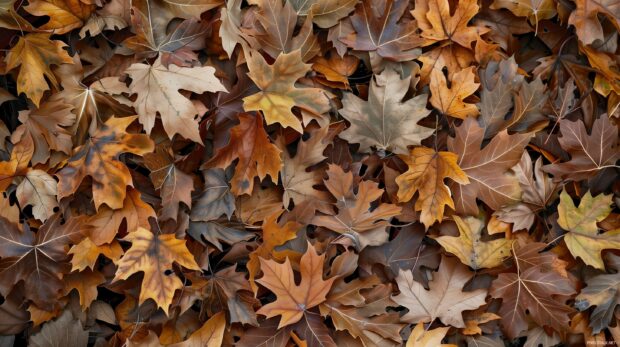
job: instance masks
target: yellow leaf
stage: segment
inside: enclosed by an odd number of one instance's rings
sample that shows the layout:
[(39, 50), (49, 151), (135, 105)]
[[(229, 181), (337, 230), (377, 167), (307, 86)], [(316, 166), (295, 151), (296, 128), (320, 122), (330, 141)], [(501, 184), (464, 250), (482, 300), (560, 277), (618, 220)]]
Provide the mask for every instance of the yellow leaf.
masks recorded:
[(312, 69), (310, 64), (303, 64), (300, 51), (296, 50), (290, 53), (280, 54), (273, 65), (268, 65), (264, 58), (258, 53), (246, 55), (247, 63), (250, 71), (248, 75), (262, 91), (244, 98), (244, 110), (249, 111), (262, 111), (267, 124), (279, 123), (284, 127), (290, 127), (300, 133), (304, 132), (301, 122), (293, 113), (291, 109), (295, 106), (316, 115), (321, 115), (330, 109), (329, 101), (324, 92), (318, 88), (297, 88), (294, 83)]
[(426, 330), (423, 323), (418, 323), (412, 331), (407, 341), (406, 347), (456, 347), (456, 345), (450, 344), (442, 344), (441, 341), (445, 336), (449, 329), (449, 327), (443, 327), (430, 330)]
[(479, 86), (479, 83), (475, 83), (475, 78), (474, 67), (472, 66), (454, 74), (452, 79), (450, 88), (448, 88), (446, 79), (441, 70), (431, 70), (430, 86), (431, 96), (430, 101), (432, 105), (445, 115), (457, 118), (464, 119), (468, 117), (475, 117), (480, 113), (475, 104), (465, 102), (464, 99), (475, 93)]
[(46, 77), (55, 88), (59, 87), (55, 76), (50, 69), (50, 65), (60, 65), (66, 63), (73, 64), (73, 60), (63, 48), (66, 46), (62, 41), (54, 40), (50, 40), (50, 33), (31, 33), (24, 36), (20, 37), (18, 42), (9, 52), (6, 58), (6, 70), (9, 71), (21, 65), (17, 80), (17, 89), (18, 93), (25, 93), (33, 102), (38, 107), (41, 99), (44, 93), (49, 87), (46, 81)]
[(121, 259), (113, 281), (124, 280), (138, 272), (143, 272), (144, 276), (140, 293), (139, 302), (141, 304), (150, 298), (168, 314), (169, 307), (172, 302), (175, 291), (183, 287), (183, 282), (172, 272), (169, 276), (165, 273), (173, 270), (171, 265), (175, 262), (186, 268), (194, 270), (201, 270), (195, 261), (193, 256), (186, 247), (184, 240), (177, 239), (174, 234), (161, 234), (157, 236), (150, 231), (143, 228), (129, 233), (123, 240), (133, 243), (131, 247)]
[(510, 248), (513, 241), (503, 238), (486, 242), (481, 240), (483, 226), (483, 220), (473, 217), (467, 217), (463, 219), (455, 215), (453, 217), (460, 232), (460, 237), (444, 236), (437, 237), (436, 240), (449, 252), (455, 255), (460, 259), (462, 263), (467, 265), (474, 269), (489, 268), (500, 266), (504, 258), (510, 255)]
[(408, 171), (397, 177), (395, 182), (399, 185), (398, 196), (399, 202), (408, 202), (418, 191), (418, 197), (415, 204), (415, 209), (421, 212), (420, 221), (428, 228), (436, 221), (442, 221), (445, 207), (446, 205), (454, 209), (454, 205), (449, 188), (444, 183), (444, 178), (450, 178), (460, 184), (469, 184), (469, 179), (457, 164), (457, 155), (450, 152), (437, 152), (432, 149), (424, 147), (416, 147), (407, 155), (400, 155), (401, 159), (409, 166)]
[(597, 233), (599, 229), (596, 223), (601, 221), (607, 217), (611, 211), (612, 196), (601, 194), (593, 198), (589, 191), (582, 198), (577, 208), (568, 194), (564, 189), (560, 196), (560, 203), (558, 206), (558, 223), (561, 227), (569, 232), (564, 236), (564, 240), (569, 250), (573, 256), (581, 258), (585, 263), (598, 269), (604, 270), (605, 266), (601, 256), (601, 251), (605, 249), (620, 249), (620, 229), (613, 230), (601, 234)]
[(226, 326), (226, 316), (222, 311), (213, 316), (199, 329), (193, 333), (191, 335), (187, 340), (167, 346), (169, 347), (221, 347), (224, 335), (224, 331)]

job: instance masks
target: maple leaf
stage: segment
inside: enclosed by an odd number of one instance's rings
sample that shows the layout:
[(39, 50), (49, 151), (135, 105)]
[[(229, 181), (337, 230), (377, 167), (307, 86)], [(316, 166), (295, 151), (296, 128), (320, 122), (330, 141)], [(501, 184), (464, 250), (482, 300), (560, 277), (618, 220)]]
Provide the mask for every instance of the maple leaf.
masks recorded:
[(425, 232), (423, 227), (419, 224), (408, 227), (403, 227), (395, 238), (379, 246), (366, 247), (360, 254), (359, 267), (371, 274), (378, 264), (385, 266), (386, 278), (393, 279), (398, 276), (399, 270), (411, 270), (416, 281), (423, 283), (427, 281), (425, 273), (427, 269), (436, 269), (439, 265), (441, 248), (435, 245), (430, 245), (423, 243)]
[(95, 271), (95, 265), (100, 255), (103, 255), (114, 263), (116, 264), (123, 254), (123, 250), (120, 245), (115, 239), (111, 244), (96, 245), (89, 237), (83, 238), (83, 240), (71, 247), (71, 248), (67, 253), (73, 255), (71, 261), (72, 267), (71, 271), (83, 271), (88, 268)]
[(16, 0), (0, 0), (0, 27), (9, 29), (26, 31), (30, 31), (33, 29), (31, 24), (25, 19), (20, 15), (17, 12), (14, 7)]
[(520, 0), (516, 1), (508, 0), (494, 0), (490, 7), (492, 9), (497, 9), (504, 8), (510, 10), (515, 15), (521, 17), (527, 17), (530, 23), (537, 26), (539, 21), (552, 18), (557, 14), (556, 5), (552, 0)]
[[(339, 167), (331, 164), (328, 174), (329, 179), (325, 181), (326, 187), (337, 200), (336, 206), (338, 210), (338, 214), (318, 215), (312, 219), (311, 224), (323, 227), (341, 234), (345, 237), (352, 238), (355, 247), (360, 250), (369, 245), (379, 245), (387, 241), (388, 235), (385, 231), (389, 219), (400, 214), (401, 208), (395, 205), (383, 203), (373, 209), (370, 205), (383, 195), (383, 190), (378, 188), (378, 184), (370, 181), (363, 181), (359, 183), (356, 194), (353, 194), (352, 175), (351, 171), (346, 173)], [(348, 182), (344, 187), (338, 189), (329, 181)]]
[[(258, 6), (250, 9), (245, 15), (249, 17), (251, 13), (255, 22), (250, 28), (242, 27), (242, 32), (244, 32), (244, 36), (253, 48), (262, 50), (275, 59), (282, 53), (290, 53), (296, 50), (300, 51), (302, 60), (305, 62), (309, 60), (320, 52), (320, 47), (317, 38), (314, 34), (312, 28), (312, 14), (308, 15), (304, 23), (294, 38), (293, 35), (298, 18), (292, 4), (288, 1), (283, 2), (279, 0), (250, 0), (249, 3)], [(253, 14), (251, 10), (256, 10)]]
[(256, 281), (278, 296), (275, 302), (263, 306), (256, 312), (270, 318), (281, 314), (279, 328), (298, 322), (306, 311), (322, 303), (336, 278), (332, 277), (323, 281), (323, 271), (324, 255), (319, 256), (312, 244), (308, 243), (308, 249), (301, 258), (300, 267), (301, 281), (296, 285), (289, 258), (283, 264), (260, 257), (260, 267), (264, 275)]
[(114, 209), (122, 208), (127, 186), (133, 186), (132, 179), (128, 168), (116, 158), (122, 153), (132, 153), (138, 155), (142, 155), (153, 151), (153, 143), (147, 135), (126, 133), (126, 129), (137, 117), (127, 117), (125, 118), (109, 118), (103, 126), (92, 133), (87, 143), (77, 149), (75, 154), (57, 175), (59, 179), (58, 188), (58, 200), (75, 193), (79, 186), (86, 177), (90, 176), (93, 180), (92, 190), (95, 207), (99, 208), (103, 203)]
[(343, 99), (343, 108), (338, 112), (350, 122), (351, 126), (340, 134), (340, 137), (352, 143), (360, 143), (360, 151), (367, 152), (373, 147), (382, 152), (389, 151), (400, 154), (408, 153), (407, 145), (419, 145), (422, 140), (433, 133), (433, 129), (424, 127), (417, 124), (419, 120), (426, 117), (430, 111), (426, 109), (427, 95), (423, 94), (402, 102), (410, 84), (410, 77), (401, 80), (398, 73), (390, 69), (385, 69), (381, 74), (375, 75), (370, 87), (368, 101), (365, 101), (350, 93), (345, 93)]
[(73, 314), (70, 309), (65, 309), (60, 316), (60, 317), (44, 325), (38, 333), (31, 336), (29, 340), (29, 346), (38, 347), (42, 347), (49, 346), (50, 340), (65, 346), (83, 346), (88, 344), (89, 336), (88, 331), (84, 330), (80, 321), (74, 318)]
[(72, 64), (73, 60), (62, 47), (66, 46), (62, 41), (54, 40), (50, 40), (51, 33), (30, 33), (20, 37), (18, 42), (8, 53), (5, 60), (7, 65), (5, 70), (9, 71), (21, 65), (17, 79), (17, 92), (26, 94), (38, 108), (41, 99), (45, 91), (49, 89), (48, 83), (45, 78), (56, 88), (58, 88), (57, 81), (55, 76), (50, 69), (50, 65)]
[(186, 138), (198, 143), (202, 143), (198, 129), (198, 121), (194, 118), (200, 112), (193, 103), (178, 91), (182, 89), (198, 93), (223, 91), (227, 90), (214, 75), (215, 69), (211, 66), (187, 68), (174, 65), (164, 66), (160, 57), (152, 65), (142, 64), (133, 64), (125, 71), (132, 79), (129, 89), (131, 93), (139, 95), (133, 103), (139, 116), (139, 120), (146, 132), (150, 134), (155, 124), (156, 114), (160, 115), (165, 130), (171, 140), (175, 134), (179, 134)]
[(73, 272), (63, 277), (64, 286), (64, 294), (67, 295), (74, 289), (79, 293), (79, 301), (82, 311), (86, 311), (91, 305), (94, 300), (96, 300), (98, 293), (97, 287), (107, 281), (101, 273), (87, 269), (87, 270), (80, 272)]
[[(62, 152), (68, 155), (72, 154), (73, 145), (72, 141), (71, 134), (66, 128), (74, 123), (75, 117), (69, 113), (72, 107), (68, 104), (61, 102), (51, 100), (42, 104), (40, 108), (32, 111), (28, 110), (20, 111), (18, 119), (22, 124), (12, 133), (12, 143), (18, 143), (21, 141), (30, 141), (34, 143), (34, 151), (31, 161), (33, 165), (38, 164), (46, 163), (50, 157), (52, 150)], [(28, 140), (23, 138), (28, 136)]]
[(478, 13), (479, 7), (475, 0), (471, 0), (459, 1), (455, 9), (450, 9), (450, 2), (447, 0), (416, 0), (415, 4), (415, 8), (412, 12), (418, 23), (419, 27), (422, 31), (421, 36), (426, 40), (425, 45), (428, 45), (446, 40), (452, 41), (466, 48), (471, 48), (471, 43), (477, 40), (478, 36), (488, 31), (486, 29), (468, 26), (469, 21)]
[(441, 342), (447, 333), (449, 329), (448, 327), (444, 328), (439, 328), (428, 330), (424, 329), (424, 324), (418, 323), (412, 331), (406, 343), (406, 347), (456, 347), (456, 345), (450, 344), (442, 344)]
[(110, 243), (114, 240), (116, 235), (123, 224), (125, 225), (127, 230), (135, 230), (141, 227), (146, 228), (150, 228), (149, 219), (156, 216), (155, 212), (151, 206), (142, 200), (140, 192), (130, 188), (127, 192), (121, 208), (113, 209), (105, 205), (100, 207), (95, 215), (89, 217), (86, 222), (85, 232), (93, 243), (98, 246)]
[(24, 295), (38, 306), (47, 309), (51, 309), (60, 295), (63, 285), (62, 279), (63, 273), (68, 273), (70, 267), (67, 262), (67, 244), (79, 241), (83, 236), (80, 226), (83, 222), (83, 217), (73, 218), (65, 224), (61, 224), (61, 218), (57, 214), (50, 218), (39, 229), (36, 234), (26, 227), (23, 231), (16, 225), (1, 217), (0, 241), (0, 292), (3, 296), (7, 296), (13, 287), (20, 281), (24, 281)]
[(64, 34), (76, 28), (82, 27), (96, 7), (95, 5), (83, 2), (79, 0), (34, 0), (25, 6), (25, 10), (34, 15), (39, 16), (45, 16), (49, 17), (49, 21), (43, 25), (38, 29), (52, 31), (56, 34)]
[(54, 209), (59, 205), (56, 199), (57, 191), (57, 182), (46, 172), (38, 169), (34, 169), (27, 172), (22, 181), (18, 186), (16, 192), (16, 196), (21, 206), (32, 205), (32, 214), (37, 219), (44, 222), (54, 214)]
[(320, 310), (323, 317), (329, 315), (337, 330), (346, 330), (352, 337), (356, 338), (356, 344), (359, 345), (359, 341), (365, 346), (399, 346), (402, 341), (400, 333), (405, 324), (399, 323), (399, 315), (393, 312), (387, 314), (386, 310), (387, 306), (396, 306), (390, 297), (393, 291), (391, 284), (381, 284), (372, 286), (371, 282), (363, 284), (370, 288), (360, 288), (356, 285), (352, 286), (351, 285), (345, 287), (344, 290), (348, 290), (352, 287), (356, 290), (360, 290), (364, 289), (364, 295), (360, 294), (360, 301), (352, 305), (343, 305), (332, 300), (328, 296), (328, 301), (320, 305)]
[[(172, 60), (181, 63), (188, 57), (192, 60), (197, 60), (197, 56), (191, 50), (204, 48), (204, 39), (208, 30), (204, 24), (199, 22), (200, 14), (222, 4), (222, 0), (200, 0), (196, 1), (162, 0), (134, 0), (129, 4), (123, 3), (120, 13), (129, 14), (130, 10), (127, 6), (131, 6), (131, 18), (132, 28), (136, 35), (127, 39), (122, 43), (141, 54), (152, 57), (159, 53), (165, 65)], [(187, 19), (169, 31), (169, 24), (174, 18)]]
[(437, 272), (433, 276), (433, 280), (429, 282), (430, 290), (426, 290), (421, 284), (413, 280), (412, 271), (400, 270), (396, 281), (401, 294), (392, 297), (396, 303), (409, 309), (408, 313), (403, 316), (404, 321), (412, 323), (424, 323), (439, 319), (444, 323), (461, 329), (466, 326), (461, 315), (462, 311), (475, 309), (485, 304), (485, 299), (487, 292), (484, 288), (466, 292), (461, 290), (474, 274), (453, 258), (444, 257)]
[(600, 253), (605, 249), (620, 249), (620, 230), (616, 230), (603, 233), (599, 233), (599, 229), (596, 223), (601, 221), (609, 215), (611, 211), (611, 195), (601, 194), (593, 198), (589, 191), (582, 197), (578, 207), (576, 207), (565, 189), (560, 195), (560, 203), (558, 206), (558, 223), (561, 227), (569, 232), (564, 236), (564, 240), (569, 250), (573, 256), (581, 258), (586, 264), (599, 269), (604, 269), (605, 267)]
[(620, 158), (620, 152), (617, 150), (619, 145), (618, 128), (611, 123), (608, 117), (604, 116), (595, 120), (590, 133), (588, 133), (582, 121), (572, 122), (564, 118), (559, 122), (562, 135), (558, 140), (563, 149), (571, 155), (571, 160), (566, 162), (554, 163), (544, 166), (543, 170), (552, 174), (557, 178), (569, 180), (579, 180), (588, 178), (595, 175), (601, 170), (609, 168), (619, 168), (615, 164)]
[(311, 68), (311, 64), (303, 64), (300, 49), (295, 51), (278, 55), (273, 65), (268, 65), (264, 58), (258, 52), (246, 55), (249, 71), (248, 75), (254, 81), (261, 91), (255, 94), (243, 98), (245, 111), (262, 111), (267, 124), (279, 123), (284, 127), (291, 127), (299, 133), (303, 133), (302, 124), (292, 112), (291, 108), (296, 107), (316, 115), (321, 115), (330, 109), (329, 99), (325, 95), (324, 91), (318, 88), (299, 88), (294, 84), (299, 78), (304, 77)]
[(511, 135), (505, 130), (497, 134), (482, 150), (480, 149), (483, 139), (483, 130), (473, 118), (466, 118), (462, 125), (456, 128), (456, 137), (448, 139), (448, 150), (457, 154), (459, 158), (457, 163), (467, 176), (470, 182), (468, 185), (451, 184), (454, 194), (457, 212), (469, 215), (477, 215), (478, 209), (475, 200), (477, 196), (490, 207), (496, 211), (503, 206), (520, 202), (521, 192), (518, 181), (509, 171), (511, 167), (518, 163), (525, 147), (530, 140), (531, 134), (517, 134)]
[(397, 177), (396, 182), (398, 186), (398, 201), (407, 203), (418, 191), (418, 196), (415, 205), (416, 211), (421, 211), (420, 220), (428, 229), (436, 221), (442, 222), (445, 207), (446, 205), (454, 209), (454, 203), (450, 195), (450, 190), (444, 183), (444, 178), (449, 178), (462, 185), (468, 184), (469, 180), (464, 172), (458, 167), (456, 154), (442, 151), (438, 152), (426, 147), (416, 147), (407, 155), (399, 156), (408, 166), (408, 171)]
[(192, 177), (184, 172), (178, 169), (173, 158), (169, 147), (158, 146), (153, 153), (148, 153), (144, 155), (145, 166), (151, 171), (150, 176), (155, 188), (159, 190), (162, 201), (162, 207), (160, 215), (160, 220), (172, 219), (176, 221), (179, 211), (179, 204), (182, 203), (191, 208), (192, 204), (191, 193), (194, 190)]
[[(71, 111), (76, 117), (70, 117), (65, 113), (63, 122), (71, 121), (72, 125), (69, 130), (73, 136), (74, 145), (82, 145), (87, 139), (90, 131), (95, 131), (97, 126), (110, 116), (129, 115), (135, 114), (130, 106), (117, 102), (113, 96), (106, 93), (114, 94), (116, 89), (120, 87), (123, 91), (128, 93), (126, 86), (115, 77), (106, 77), (98, 80), (89, 85), (84, 84), (83, 80), (89, 71), (82, 66), (80, 56), (76, 54), (73, 58), (74, 64), (64, 64), (53, 70), (59, 79), (63, 90), (54, 95), (48, 102), (61, 99), (64, 103), (73, 106)], [(60, 113), (54, 118), (59, 118)]]
[(557, 197), (557, 191), (561, 188), (558, 184), (553, 182), (551, 178), (542, 171), (542, 158), (538, 158), (533, 166), (532, 161), (528, 153), (524, 152), (520, 162), (512, 169), (517, 177), (523, 194), (521, 200), (518, 204), (505, 207), (495, 213), (500, 220), (513, 224), (513, 230), (529, 229), (535, 221), (536, 213), (546, 208), (549, 203)]
[(205, 299), (202, 304), (208, 313), (217, 312), (224, 310), (229, 312), (231, 322), (238, 322), (258, 326), (256, 315), (252, 306), (255, 299), (248, 298), (252, 290), (250, 283), (246, 278), (244, 272), (235, 272), (235, 266), (231, 266), (219, 271), (209, 278), (206, 285), (203, 290), (205, 294)]
[(226, 317), (224, 313), (220, 312), (212, 316), (202, 327), (191, 334), (187, 340), (169, 345), (169, 347), (217, 347), (222, 346), (226, 325)]
[(262, 230), (262, 243), (251, 253), (250, 253), (248, 262), (246, 266), (248, 268), (249, 276), (249, 281), (252, 289), (256, 294), (258, 287), (255, 283), (254, 279), (261, 269), (260, 264), (261, 264), (260, 259), (268, 259), (275, 255), (274, 249), (278, 246), (282, 245), (288, 241), (296, 238), (296, 233), (300, 226), (297, 222), (289, 221), (280, 226), (277, 221), (278, 217), (282, 214), (283, 211), (276, 211), (270, 215), (263, 221)]
[(500, 265), (504, 259), (510, 255), (511, 245), (512, 241), (504, 238), (487, 241), (482, 241), (482, 231), (484, 227), (484, 220), (473, 217), (467, 217), (463, 219), (455, 215), (453, 217), (459, 230), (460, 235), (458, 237), (446, 236), (442, 236), (435, 238), (445, 250), (457, 256), (463, 264), (467, 265), (476, 270), (483, 268), (492, 268)]
[(298, 15), (307, 16), (312, 14), (312, 21), (321, 28), (329, 28), (337, 24), (339, 20), (345, 17), (354, 10), (357, 0), (330, 0), (326, 1), (316, 0), (293, 0), (288, 1), (293, 7)]
[(620, 30), (620, 21), (616, 7), (617, 3), (613, 0), (599, 0), (595, 1), (579, 0), (575, 0), (576, 9), (572, 11), (568, 20), (568, 24), (575, 26), (576, 32), (579, 40), (585, 44), (592, 44), (595, 40), (604, 40), (604, 35), (602, 26), (599, 20), (598, 14), (602, 14), (607, 19), (615, 26), (617, 30)]
[(590, 326), (595, 334), (597, 334), (610, 325), (616, 306), (620, 304), (619, 296), (620, 290), (620, 276), (616, 273), (614, 274), (606, 274), (598, 275), (589, 279), (586, 287), (582, 289), (580, 293), (575, 299), (575, 307), (582, 311), (592, 306), (596, 306), (590, 316)]
[(216, 153), (208, 162), (203, 165), (203, 169), (214, 167), (226, 168), (236, 159), (238, 159), (231, 182), (231, 191), (238, 196), (244, 194), (251, 194), (254, 186), (254, 177), (258, 176), (262, 180), (268, 175), (275, 180), (282, 166), (282, 162), (280, 156), (280, 151), (276, 146), (272, 144), (262, 124), (262, 119), (259, 115), (239, 114), (239, 118), (240, 124), (232, 128), (229, 144), (219, 149)]
[(338, 127), (334, 129), (326, 126), (321, 128), (309, 131), (310, 138), (305, 141), (300, 141), (297, 147), (296, 155), (292, 159), (286, 148), (285, 144), (279, 141), (278, 146), (284, 154), (283, 166), (281, 172), (281, 182), (284, 189), (283, 200), (283, 206), (288, 207), (291, 199), (295, 205), (300, 205), (305, 202), (309, 202), (315, 205), (320, 211), (329, 211), (329, 193), (315, 189), (314, 186), (322, 184), (323, 170), (315, 168), (314, 170), (308, 171), (308, 169), (324, 161), (326, 158), (323, 154), (325, 150), (342, 127)]
[(530, 243), (525, 246), (515, 242), (512, 246), (512, 252), (517, 266), (516, 273), (502, 273), (492, 284), (489, 292), (492, 297), (502, 299), (502, 304), (499, 311), (503, 328), (509, 338), (514, 338), (528, 327), (527, 321), (528, 317), (541, 326), (549, 326), (558, 331), (565, 329), (569, 320), (568, 316), (573, 310), (564, 304), (566, 297), (575, 293), (574, 285), (566, 276), (551, 267), (553, 263), (557, 262), (557, 257), (551, 253), (538, 253), (548, 245), (541, 243)]
[(174, 273), (167, 275), (167, 271), (172, 271), (173, 261), (188, 269), (201, 271), (193, 256), (186, 247), (184, 240), (177, 239), (174, 234), (166, 234), (154, 235), (150, 230), (139, 228), (129, 233), (123, 240), (132, 243), (131, 247), (118, 262), (118, 268), (112, 281), (125, 280), (137, 272), (143, 272), (144, 276), (140, 292), (139, 303), (144, 303), (147, 299), (151, 299), (167, 314), (176, 290), (184, 287), (183, 283)]
[[(540, 111), (547, 101), (548, 96), (544, 89), (545, 88), (541, 80), (537, 79), (530, 83), (525, 82), (524, 77), (517, 73), (518, 67), (513, 57), (507, 60), (503, 60), (498, 63), (490, 61), (485, 70), (480, 70), (481, 81), (483, 85), (481, 95), (479, 123), (485, 128), (485, 138), (490, 138), (502, 130), (507, 129), (514, 131), (525, 131), (546, 126), (549, 119)], [(512, 114), (508, 113), (512, 110)]]
[(365, 0), (357, 4), (355, 12), (350, 18), (352, 27), (356, 32), (339, 39), (355, 50), (376, 52), (379, 56), (398, 61), (411, 60), (419, 55), (419, 51), (414, 48), (421, 46), (422, 41), (416, 32), (418, 28), (414, 20), (401, 19), (408, 6), (408, 1), (402, 0), (383, 0), (379, 1)]
[(430, 88), (431, 94), (430, 103), (441, 112), (446, 115), (462, 119), (469, 117), (474, 117), (478, 115), (479, 111), (475, 104), (465, 103), (464, 99), (473, 94), (479, 88), (479, 83), (474, 82), (475, 75), (473, 66), (453, 74), (451, 87), (448, 88), (446, 79), (441, 70), (435, 69), (431, 71)]

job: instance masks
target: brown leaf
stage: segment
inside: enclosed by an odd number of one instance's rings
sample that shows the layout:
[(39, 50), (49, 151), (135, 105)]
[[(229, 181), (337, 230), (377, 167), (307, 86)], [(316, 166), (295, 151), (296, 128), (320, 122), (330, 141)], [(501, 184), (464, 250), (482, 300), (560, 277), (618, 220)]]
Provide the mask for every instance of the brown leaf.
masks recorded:
[(333, 283), (335, 276), (323, 281), (323, 269), (324, 255), (319, 256), (312, 245), (308, 243), (308, 250), (302, 257), (300, 263), (301, 280), (298, 286), (295, 282), (293, 272), (288, 257), (283, 264), (260, 258), (261, 268), (264, 275), (257, 282), (272, 291), (277, 297), (276, 301), (263, 306), (256, 312), (270, 318), (278, 315), (282, 315), (278, 328), (281, 328), (299, 321), (306, 311), (323, 302)]

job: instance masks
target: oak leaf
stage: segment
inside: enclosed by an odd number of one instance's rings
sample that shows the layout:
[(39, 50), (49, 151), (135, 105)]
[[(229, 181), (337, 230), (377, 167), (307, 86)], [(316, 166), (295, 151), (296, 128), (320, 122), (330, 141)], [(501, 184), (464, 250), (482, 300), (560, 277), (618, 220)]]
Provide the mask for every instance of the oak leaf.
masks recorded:
[(139, 120), (148, 135), (152, 132), (157, 114), (161, 116), (162, 124), (170, 139), (177, 133), (188, 139), (198, 143), (202, 143), (198, 128), (198, 122), (195, 118), (200, 112), (193, 103), (178, 91), (181, 89), (198, 93), (225, 91), (227, 90), (215, 76), (215, 68), (208, 66), (187, 68), (171, 64), (167, 68), (163, 65), (160, 57), (151, 65), (139, 63), (133, 64), (125, 71), (132, 79), (129, 89), (131, 93), (139, 95), (133, 103), (139, 116)]
[(176, 290), (184, 287), (183, 282), (173, 273), (167, 276), (167, 272), (172, 270), (173, 261), (190, 270), (200, 270), (192, 255), (185, 244), (185, 240), (178, 240), (174, 234), (164, 234), (156, 235), (144, 228), (139, 228), (129, 233), (123, 240), (132, 243), (131, 247), (118, 262), (118, 268), (112, 281), (125, 280), (137, 272), (143, 272), (144, 276), (140, 292), (139, 303), (144, 303), (147, 299), (151, 299), (167, 314)]
[(256, 313), (265, 315), (270, 318), (281, 314), (280, 322), (278, 328), (281, 328), (299, 321), (306, 311), (324, 302), (327, 295), (336, 277), (332, 277), (326, 280), (323, 279), (323, 266), (325, 255), (319, 256), (312, 244), (308, 243), (308, 251), (301, 257), (300, 266), (301, 281), (296, 284), (292, 268), (288, 257), (282, 265), (276, 261), (260, 258), (260, 267), (264, 275), (256, 281), (277, 295), (276, 301), (262, 306)]
[(462, 291), (463, 287), (474, 275), (454, 258), (444, 257), (437, 272), (433, 276), (433, 280), (429, 282), (430, 290), (426, 290), (421, 284), (413, 280), (412, 271), (400, 270), (396, 281), (401, 294), (393, 297), (395, 302), (410, 310), (401, 318), (408, 323), (422, 323), (429, 322), (439, 319), (445, 324), (460, 328), (466, 327), (462, 317), (462, 311), (475, 309), (485, 304), (485, 298), (487, 293), (486, 289), (477, 289), (473, 291)]
[(17, 92), (26, 94), (38, 108), (41, 99), (45, 91), (49, 89), (48, 83), (45, 78), (51, 83), (53, 87), (58, 88), (58, 84), (55, 76), (50, 69), (51, 65), (71, 64), (74, 62), (64, 49), (66, 45), (61, 41), (50, 39), (51, 34), (47, 33), (31, 33), (20, 37), (18, 42), (9, 52), (6, 57), (6, 70), (9, 71), (21, 65), (17, 79)]
[(445, 236), (436, 237), (435, 240), (447, 251), (457, 256), (463, 264), (467, 265), (476, 270), (484, 268), (491, 268), (499, 266), (506, 257), (510, 256), (511, 240), (503, 238), (486, 241), (482, 241), (482, 231), (484, 227), (484, 220), (474, 217), (467, 217), (463, 219), (455, 215), (453, 217), (459, 230), (459, 237)]
[(352, 143), (360, 143), (360, 151), (369, 152), (372, 147), (381, 152), (391, 151), (398, 154), (404, 154), (408, 153), (407, 145), (419, 145), (422, 140), (433, 133), (433, 129), (418, 125), (418, 121), (427, 116), (431, 112), (426, 109), (427, 95), (421, 94), (406, 101), (402, 101), (407, 93), (411, 77), (401, 79), (398, 73), (390, 69), (385, 69), (381, 74), (375, 75), (370, 84), (370, 90), (367, 102), (350, 93), (345, 93), (343, 99), (343, 108), (338, 112), (350, 122), (351, 126), (340, 134), (340, 137)]
[(452, 78), (452, 85), (448, 88), (446, 79), (441, 70), (431, 70), (430, 87), (431, 94), (430, 103), (441, 112), (445, 115), (457, 118), (464, 119), (468, 117), (474, 117), (478, 115), (479, 111), (475, 104), (468, 103), (463, 100), (474, 93), (479, 88), (479, 83), (475, 83), (474, 67), (472, 66), (455, 73)]
[(58, 198), (61, 199), (75, 193), (82, 181), (89, 175), (93, 180), (93, 198), (96, 209), (105, 204), (114, 209), (122, 208), (127, 186), (134, 186), (129, 170), (118, 158), (121, 153), (132, 153), (138, 155), (142, 155), (153, 151), (153, 142), (147, 135), (126, 133), (126, 128), (138, 117), (127, 117), (125, 118), (109, 118), (103, 126), (92, 133), (87, 143), (77, 149), (74, 155), (67, 164), (57, 175), (59, 179), (58, 188)]
[(295, 83), (300, 78), (305, 76), (311, 69), (311, 64), (304, 64), (299, 49), (289, 53), (280, 53), (272, 65), (268, 65), (264, 58), (257, 52), (246, 55), (248, 66), (250, 71), (248, 75), (254, 81), (261, 91), (243, 99), (245, 111), (262, 111), (267, 124), (280, 123), (283, 128), (290, 127), (300, 133), (303, 132), (302, 125), (298, 118), (294, 115), (291, 109), (296, 107), (316, 115), (321, 115), (330, 109), (329, 100), (326, 96), (324, 91), (318, 88), (298, 88)]
[(578, 207), (575, 206), (569, 194), (564, 190), (560, 195), (560, 203), (558, 206), (558, 224), (564, 229), (569, 232), (563, 237), (566, 245), (573, 256), (581, 258), (585, 263), (598, 269), (605, 269), (601, 253), (605, 249), (620, 249), (620, 230), (615, 230), (604, 233), (599, 233), (599, 229), (596, 223), (602, 221), (611, 213), (612, 196), (601, 194), (593, 198), (589, 191), (582, 197)]
[(420, 211), (420, 221), (428, 228), (436, 221), (442, 222), (445, 206), (455, 209), (449, 188), (444, 184), (444, 179), (449, 178), (462, 185), (468, 184), (469, 180), (466, 175), (457, 164), (457, 154), (443, 151), (438, 152), (426, 147), (416, 147), (407, 155), (399, 156), (408, 166), (408, 171), (397, 177), (396, 182), (398, 186), (398, 202), (406, 202), (412, 199), (417, 191), (418, 196), (414, 206), (416, 211)]

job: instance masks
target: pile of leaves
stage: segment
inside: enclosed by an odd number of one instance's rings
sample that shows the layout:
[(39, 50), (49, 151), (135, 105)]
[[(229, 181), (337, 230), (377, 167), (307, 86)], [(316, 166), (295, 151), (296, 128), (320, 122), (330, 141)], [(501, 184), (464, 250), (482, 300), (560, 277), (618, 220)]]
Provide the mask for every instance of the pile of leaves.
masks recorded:
[(620, 340), (620, 188), (619, 171), (620, 61), (618, 42), (620, 8), (612, 1), (568, 0), (0, 0), (0, 312), (0, 345), (63, 346), (499, 346), (610, 345)]

